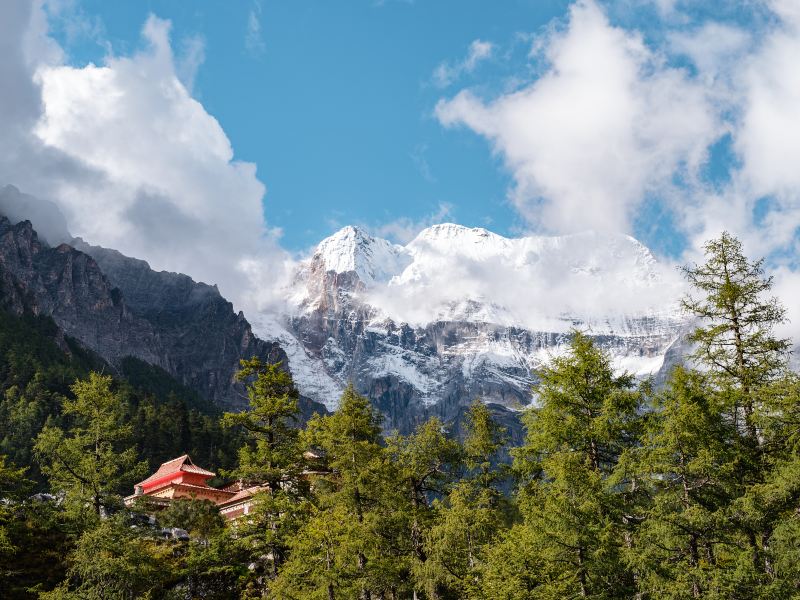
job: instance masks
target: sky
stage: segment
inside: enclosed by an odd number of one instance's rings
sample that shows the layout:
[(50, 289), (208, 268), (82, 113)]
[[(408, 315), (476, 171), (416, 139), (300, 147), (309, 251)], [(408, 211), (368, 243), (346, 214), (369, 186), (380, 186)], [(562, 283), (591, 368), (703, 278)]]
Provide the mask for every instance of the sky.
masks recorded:
[(0, 136), (0, 180), (59, 205), (73, 234), (148, 260), (154, 267), (186, 272), (198, 279), (217, 282), (225, 294), (239, 300), (247, 288), (268, 289), (297, 257), (343, 225), (356, 224), (401, 244), (425, 226), (446, 221), (487, 228), (505, 236), (603, 231), (632, 234), (668, 263), (697, 260), (704, 241), (726, 228), (742, 239), (750, 256), (766, 256), (780, 295), (791, 300), (799, 292), (798, 227), (800, 220), (800, 2), (796, 0), (575, 0), (340, 0), (128, 0), (8, 0), (0, 5)]

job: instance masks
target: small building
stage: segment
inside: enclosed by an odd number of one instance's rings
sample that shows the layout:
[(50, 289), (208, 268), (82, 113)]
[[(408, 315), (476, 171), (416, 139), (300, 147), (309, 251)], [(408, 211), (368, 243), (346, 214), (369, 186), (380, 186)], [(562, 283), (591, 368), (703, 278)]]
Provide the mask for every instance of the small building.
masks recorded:
[(233, 520), (244, 515), (248, 515), (254, 503), (256, 494), (269, 490), (269, 486), (265, 485), (247, 485), (241, 482), (236, 483), (224, 489), (234, 492), (233, 496), (219, 504), (219, 510), (221, 515), (228, 520)]
[[(217, 506), (221, 515), (228, 520), (234, 520), (250, 513), (258, 493), (270, 491), (269, 485), (239, 481), (222, 488), (211, 487), (208, 482), (216, 474), (194, 464), (188, 455), (183, 455), (162, 464), (155, 473), (134, 486), (134, 494), (123, 499), (126, 506), (132, 506), (140, 499), (147, 498), (149, 505), (155, 509), (166, 507), (174, 499), (191, 499), (212, 501)], [(301, 477), (312, 482), (316, 477), (329, 473), (318, 468), (315, 470), (304, 470)], [(313, 463), (321, 460), (320, 454), (308, 451), (303, 455), (306, 460)]]
[(133, 495), (125, 498), (125, 504), (130, 507), (139, 497), (146, 496), (156, 501), (163, 500), (165, 504), (170, 500), (180, 498), (202, 500), (208, 500), (216, 504), (220, 504), (235, 496), (236, 492), (224, 489), (215, 488), (208, 485), (208, 480), (215, 476), (215, 473), (197, 466), (193, 463), (187, 454), (162, 464), (156, 472), (149, 477), (135, 485)]

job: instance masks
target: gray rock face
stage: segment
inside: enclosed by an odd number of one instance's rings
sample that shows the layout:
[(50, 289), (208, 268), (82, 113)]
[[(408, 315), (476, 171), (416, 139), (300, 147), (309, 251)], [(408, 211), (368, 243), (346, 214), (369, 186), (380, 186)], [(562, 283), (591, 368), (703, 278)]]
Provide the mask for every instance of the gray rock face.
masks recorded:
[[(319, 359), (321, 367), (339, 382), (352, 381), (360, 393), (369, 397), (386, 418), (386, 428), (407, 432), (431, 416), (438, 416), (446, 422), (459, 420), (466, 405), (479, 398), (492, 405), (497, 413), (526, 407), (533, 399), (532, 389), (536, 381), (534, 370), (550, 352), (558, 352), (568, 341), (569, 333), (527, 331), (521, 328), (466, 321), (440, 321), (417, 327), (387, 319), (376, 322), (373, 310), (350, 293), (359, 287), (352, 274), (317, 274), (326, 282), (324, 300), (311, 310), (289, 319), (289, 326), (309, 354)], [(644, 358), (657, 357), (667, 352), (679, 335), (675, 330), (659, 330), (658, 324), (642, 320), (633, 320), (626, 325), (639, 334), (621, 336), (596, 334), (595, 341), (609, 352)], [(659, 368), (657, 378), (671, 365), (670, 359)]]
[(144, 261), (128, 258), (115, 251), (90, 246), (79, 240), (74, 241), (75, 247), (65, 244), (53, 248), (42, 242), (28, 220), (13, 225), (6, 217), (0, 217), (0, 305), (17, 314), (29, 311), (34, 314), (51, 316), (64, 333), (76, 339), (115, 367), (128, 355), (162, 368), (181, 382), (222, 407), (239, 409), (247, 403), (240, 385), (233, 380), (241, 359), (256, 356), (271, 362), (287, 360), (279, 345), (255, 338), (244, 315), (234, 313), (232, 306), (214, 287), (195, 282), (185, 275), (152, 271)]
[[(589, 321), (564, 316), (551, 322), (560, 328), (537, 328), (492, 321), (492, 314), (504, 314), (491, 305), (492, 298), (457, 300), (454, 310), (445, 305), (438, 318), (411, 325), (392, 316), (400, 296), (425, 303), (424, 295), (407, 295), (449, 251), (458, 252), (467, 246), (469, 254), (463, 262), (478, 264), (506, 240), (452, 226), (448, 228), (458, 236), (472, 235), (478, 243), (462, 244), (460, 238), (432, 256), (427, 246), (393, 246), (350, 227), (322, 242), (313, 256), (299, 267), (289, 297), (297, 303), (286, 319), (286, 326), (321, 370), (342, 386), (352, 380), (359, 392), (369, 397), (386, 417), (386, 428), (407, 432), (432, 415), (457, 425), (467, 405), (478, 398), (489, 404), (501, 420), (513, 426), (513, 435), (519, 435), (519, 424), (513, 415), (532, 402), (536, 368), (566, 348), (572, 327), (587, 331), (599, 346), (606, 350), (618, 367), (642, 375), (653, 374), (657, 382), (681, 356), (685, 318), (670, 312), (632, 312)], [(611, 265), (607, 270), (627, 276), (627, 264), (639, 267), (634, 284), (647, 291), (648, 279), (657, 277), (649, 255), (634, 239), (611, 240), (621, 247), (607, 257), (623, 264)], [(594, 245), (566, 260), (560, 247), (551, 254), (580, 276), (590, 270), (595, 285), (604, 284), (606, 264), (597, 258)], [(526, 268), (517, 254), (503, 246), (516, 270)], [(521, 289), (535, 307), (537, 289)], [(442, 294), (435, 279), (430, 291)], [(494, 247), (481, 245), (486, 238)], [(302, 374), (295, 374), (302, 388)]]
[(91, 257), (65, 244), (52, 248), (41, 242), (28, 220), (12, 225), (6, 217), (0, 217), (0, 301), (5, 309), (17, 314), (28, 311), (34, 314), (51, 316), (64, 333), (78, 340), (112, 364), (117, 364), (126, 356), (132, 356), (166, 369), (166, 358), (159, 355), (160, 337), (151, 324), (137, 317), (128, 310), (119, 291), (115, 290)]
[(222, 297), (216, 287), (194, 281), (186, 275), (152, 270), (147, 262), (125, 256), (117, 251), (89, 245), (77, 238), (73, 244), (96, 261), (113, 286), (120, 290), (131, 313), (150, 324), (159, 334), (161, 354), (169, 359), (168, 371), (181, 382), (222, 406), (241, 409), (247, 402), (239, 385), (233, 382), (241, 359), (256, 356), (270, 362), (287, 361), (286, 356), (278, 345), (258, 339), (242, 313), (235, 313), (232, 304)]

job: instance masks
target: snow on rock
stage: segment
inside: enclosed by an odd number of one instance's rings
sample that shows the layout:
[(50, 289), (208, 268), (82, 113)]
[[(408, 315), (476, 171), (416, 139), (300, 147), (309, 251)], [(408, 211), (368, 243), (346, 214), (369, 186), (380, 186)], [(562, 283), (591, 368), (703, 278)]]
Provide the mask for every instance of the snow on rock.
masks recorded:
[(318, 246), (312, 260), (321, 260), (327, 270), (339, 273), (354, 272), (365, 285), (387, 280), (403, 268), (408, 261), (408, 254), (402, 246), (395, 245), (383, 239), (372, 237), (358, 227), (347, 226), (321, 242)]
[(452, 418), (463, 404), (477, 397), (513, 408), (529, 404), (537, 368), (566, 351), (571, 329), (586, 331), (609, 355), (616, 367), (644, 377), (666, 369), (665, 354), (685, 332), (686, 320), (677, 307), (683, 289), (677, 270), (656, 260), (649, 250), (630, 236), (590, 232), (571, 235), (507, 238), (483, 229), (443, 223), (422, 231), (404, 247), (370, 235), (356, 227), (347, 227), (321, 242), (313, 254), (299, 264), (292, 285), (286, 292), (287, 312), (272, 320), (269, 339), (278, 339), (289, 356), (291, 369), (302, 392), (332, 408), (344, 385), (351, 381), (387, 411), (387, 425), (409, 431), (433, 407), (445, 418)]
[(335, 410), (337, 406), (344, 387), (329, 376), (321, 361), (310, 356), (294, 335), (287, 330), (275, 316), (263, 314), (256, 314), (250, 320), (253, 331), (258, 337), (266, 341), (277, 341), (286, 353), (289, 362), (288, 367), (294, 381), (300, 393), (309, 398), (326, 406), (327, 410)]

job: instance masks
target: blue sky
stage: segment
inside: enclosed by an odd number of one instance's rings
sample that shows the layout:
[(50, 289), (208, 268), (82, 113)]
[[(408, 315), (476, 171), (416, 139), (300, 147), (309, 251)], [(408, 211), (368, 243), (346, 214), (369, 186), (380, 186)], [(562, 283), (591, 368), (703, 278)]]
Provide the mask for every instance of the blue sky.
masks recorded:
[[(310, 246), (343, 224), (360, 223), (376, 228), (399, 219), (424, 222), (440, 218), (471, 226), (483, 226), (509, 236), (526, 230), (526, 223), (507, 199), (511, 176), (483, 139), (465, 128), (445, 129), (433, 114), (437, 102), (470, 85), (487, 98), (512, 85), (534, 79), (542, 62), (528, 56), (533, 38), (567, 19), (568, 2), (549, 0), (513, 0), (490, 2), (484, 0), (426, 1), (323, 0), (200, 2), (107, 2), (86, 0), (73, 11), (85, 21), (77, 31), (72, 20), (51, 19), (51, 25), (71, 64), (102, 63), (109, 51), (119, 55), (130, 54), (142, 45), (141, 27), (151, 13), (172, 22), (172, 45), (179, 58), (193, 42), (200, 42), (204, 59), (195, 73), (193, 94), (222, 125), (239, 159), (254, 162), (267, 189), (265, 208), (269, 225), (283, 229), (282, 245), (296, 251)], [(639, 221), (635, 232), (662, 251), (675, 255), (684, 245), (660, 210), (651, 210)], [(657, 43), (664, 30), (655, 26), (658, 8), (644, 3), (634, 11), (608, 4), (609, 19), (628, 26), (637, 26)], [(492, 43), (493, 53), (470, 70), (454, 74), (448, 85), (433, 75), (441, 64), (453, 66), (464, 60), (474, 39)], [(712, 160), (707, 176), (726, 177)]]
[[(424, 2), (353, 0), (182, 2), (176, 0), (159, 2), (81, 2), (81, 10), (99, 26), (94, 36), (77, 35), (53, 20), (54, 31), (73, 64), (102, 63), (110, 44), (115, 54), (127, 54), (141, 45), (140, 29), (150, 13), (172, 21), (173, 43), (178, 54), (187, 40), (199, 35), (206, 55), (196, 74), (193, 93), (218, 120), (231, 140), (238, 158), (257, 163), (259, 178), (268, 186), (265, 202), (269, 224), (283, 229), (283, 244), (295, 250), (312, 245), (340, 225), (352, 223), (379, 225), (399, 218), (422, 219), (451, 207), (447, 218), (466, 225), (485, 226), (504, 234), (522, 225), (506, 200), (507, 177), (482, 140), (467, 131), (445, 131), (432, 115), (437, 101), (457, 85), (472, 81), (487, 86), (511, 74), (529, 49), (528, 35), (564, 13), (566, 3), (547, 0)], [(436, 86), (432, 75), (440, 63), (461, 61), (475, 38), (498, 44), (498, 52), (512, 56), (491, 58), (447, 86)], [(261, 25), (257, 34), (249, 31), (253, 17)]]

